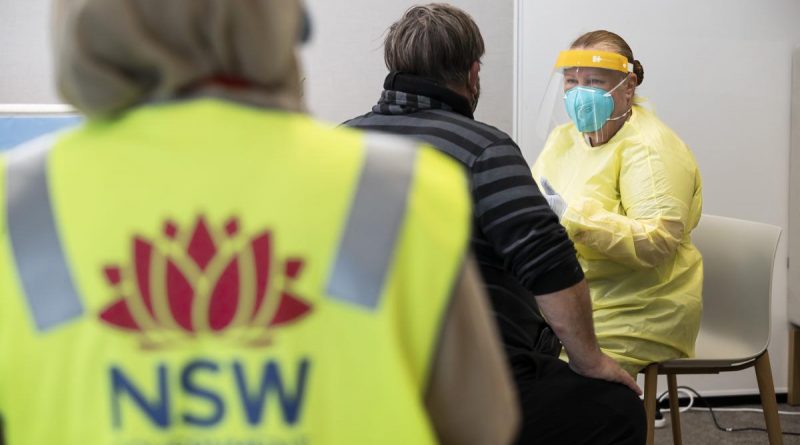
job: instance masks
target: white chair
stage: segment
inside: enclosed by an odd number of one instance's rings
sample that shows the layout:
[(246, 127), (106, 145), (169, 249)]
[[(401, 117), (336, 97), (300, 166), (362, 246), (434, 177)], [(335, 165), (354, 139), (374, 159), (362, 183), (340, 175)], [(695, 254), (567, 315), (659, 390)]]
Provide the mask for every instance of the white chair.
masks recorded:
[(645, 368), (645, 383), (644, 396), (648, 425), (647, 444), (652, 445), (654, 441), (654, 423), (658, 374), (667, 375), (673, 438), (675, 444), (682, 444), (677, 392), (677, 374), (713, 374), (755, 367), (756, 374), (770, 445), (783, 444), (769, 357), (767, 350), (770, 338), (770, 308), (773, 267), (781, 229), (771, 225), (704, 214), (699, 225), (692, 233), (693, 241), (702, 254), (704, 264), (703, 315), (694, 358), (672, 360), (652, 364)]

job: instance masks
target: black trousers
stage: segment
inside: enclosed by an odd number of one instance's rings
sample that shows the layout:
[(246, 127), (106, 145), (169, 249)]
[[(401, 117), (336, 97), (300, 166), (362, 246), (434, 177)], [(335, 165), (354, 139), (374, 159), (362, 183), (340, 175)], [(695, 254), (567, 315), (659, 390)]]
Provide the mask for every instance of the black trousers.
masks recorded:
[(557, 358), (531, 352), (511, 352), (510, 360), (521, 406), (522, 418), (521, 431), (515, 443), (519, 445), (541, 445), (545, 444), (564, 445), (640, 445), (646, 443), (646, 420), (643, 403), (632, 390), (623, 385), (584, 377), (573, 372), (566, 363)]

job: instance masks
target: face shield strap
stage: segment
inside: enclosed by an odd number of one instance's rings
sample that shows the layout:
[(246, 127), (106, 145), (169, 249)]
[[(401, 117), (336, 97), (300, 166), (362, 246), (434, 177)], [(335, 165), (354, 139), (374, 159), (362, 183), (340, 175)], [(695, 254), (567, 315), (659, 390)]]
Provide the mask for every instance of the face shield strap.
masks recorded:
[(597, 50), (573, 49), (560, 52), (555, 65), (556, 70), (567, 67), (601, 68), (618, 71), (624, 73), (629, 73), (633, 71), (633, 66), (628, 61), (626, 57), (615, 53)]

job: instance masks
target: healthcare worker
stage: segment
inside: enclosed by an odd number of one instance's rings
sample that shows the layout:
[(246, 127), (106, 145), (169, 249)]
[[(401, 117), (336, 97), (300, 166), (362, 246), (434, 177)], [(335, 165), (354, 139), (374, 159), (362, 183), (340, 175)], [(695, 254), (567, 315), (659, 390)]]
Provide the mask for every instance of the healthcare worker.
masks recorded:
[(513, 439), (517, 412), (511, 384), (475, 264), (467, 258), (471, 211), (465, 176), (458, 165), (433, 149), (412, 141), (321, 124), (302, 113), (297, 45), (307, 32), (299, 0), (59, 0), (57, 6), (58, 83), (63, 97), (89, 118), (80, 128), (31, 141), (0, 158), (0, 411), (6, 443), (13, 445), (188, 444), (507, 444)]
[(702, 209), (701, 177), (693, 155), (681, 139), (649, 110), (640, 105), (634, 93), (644, 78), (644, 70), (626, 42), (616, 34), (603, 30), (586, 33), (558, 56), (553, 83), (547, 97), (561, 99), (551, 108), (544, 102), (537, 125), (540, 130), (552, 122), (567, 121), (552, 130), (533, 168), (534, 176), (574, 242), (591, 291), (595, 326), (600, 347), (633, 376), (649, 363), (693, 355), (701, 315), (702, 265), (701, 255), (691, 241), (691, 231), (698, 223)]

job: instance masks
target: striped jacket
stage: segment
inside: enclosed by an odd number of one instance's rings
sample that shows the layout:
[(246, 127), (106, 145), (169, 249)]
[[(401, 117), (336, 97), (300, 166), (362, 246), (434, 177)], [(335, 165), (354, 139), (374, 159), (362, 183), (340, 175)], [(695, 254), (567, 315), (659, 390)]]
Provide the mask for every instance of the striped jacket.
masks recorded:
[(469, 177), (474, 210), (474, 224), (471, 242), (485, 280), (506, 346), (514, 348), (535, 349), (543, 323), (536, 310), (533, 295), (549, 293), (570, 287), (584, 278), (576, 257), (574, 246), (542, 195), (519, 148), (507, 134), (493, 127), (474, 120), (468, 101), (463, 97), (429, 80), (405, 74), (392, 73), (388, 77), (380, 100), (370, 113), (346, 122), (348, 126), (409, 136), (431, 144), (464, 165)]

